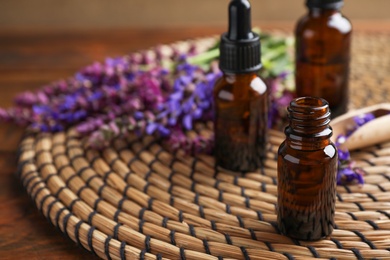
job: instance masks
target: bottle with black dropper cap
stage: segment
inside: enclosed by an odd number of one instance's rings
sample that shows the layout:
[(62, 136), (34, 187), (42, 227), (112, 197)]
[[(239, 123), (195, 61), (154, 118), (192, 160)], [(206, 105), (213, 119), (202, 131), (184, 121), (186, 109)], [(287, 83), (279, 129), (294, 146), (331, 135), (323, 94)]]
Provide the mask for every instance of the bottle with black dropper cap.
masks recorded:
[(259, 36), (251, 30), (251, 7), (248, 0), (232, 0), (229, 5), (229, 31), (221, 36), (220, 53), (220, 61), (219, 66), (224, 75), (217, 82), (214, 89), (215, 112), (216, 112), (214, 125), (215, 139), (215, 153), (217, 165), (230, 170), (243, 172), (254, 171), (260, 167), (265, 154), (265, 146), (267, 137), (268, 103), (268, 93), (266, 83), (257, 75), (262, 66), (261, 62), (260, 41)]
[(338, 116), (346, 112), (348, 107), (348, 91), (350, 52), (352, 25), (348, 19), (341, 14), (340, 10), (344, 3), (344, 0), (306, 0), (306, 5), (309, 9), (308, 13), (299, 20), (295, 31), (296, 41), (296, 84), (297, 96), (310, 96), (323, 98), (328, 101), (332, 114), (333, 118)]

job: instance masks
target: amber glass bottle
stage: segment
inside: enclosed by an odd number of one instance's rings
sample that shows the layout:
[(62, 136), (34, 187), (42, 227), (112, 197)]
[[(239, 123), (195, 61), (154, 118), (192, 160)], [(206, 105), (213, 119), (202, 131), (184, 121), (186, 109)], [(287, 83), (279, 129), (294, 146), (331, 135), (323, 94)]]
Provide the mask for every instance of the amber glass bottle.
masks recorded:
[(330, 139), (333, 131), (329, 125), (330, 119), (330, 113), (328, 103), (324, 99), (307, 97), (302, 97), (292, 101), (288, 109), (290, 122), (289, 126), (285, 128), (286, 139), (279, 148), (278, 155), (278, 224), (281, 231), (286, 235), (299, 240), (317, 240), (330, 235), (333, 231), (334, 221), (336, 190), (337, 156), (336, 148)]
[(346, 112), (348, 107), (348, 86), (351, 38), (352, 26), (348, 19), (339, 12), (343, 4), (343, 0), (307, 0), (306, 4), (309, 9), (309, 13), (299, 20), (297, 25), (295, 34), (296, 38), (296, 89), (298, 97), (305, 96), (310, 96), (321, 97), (328, 101), (332, 113), (332, 117), (336, 117)]
[(215, 154), (218, 165), (226, 169), (243, 172), (257, 170), (261, 165), (262, 159), (265, 155), (265, 149), (267, 126), (267, 99), (266, 86), (262, 80), (253, 72), (248, 74), (226, 74), (216, 83), (214, 94), (216, 106), (215, 134), (216, 142)]
[(265, 148), (267, 132), (268, 97), (267, 86), (257, 74), (262, 65), (261, 60), (259, 36), (251, 31), (250, 6), (248, 0), (232, 0), (229, 6), (229, 32), (222, 35), (220, 49), (220, 65), (223, 75), (217, 82), (214, 89), (215, 117), (215, 153), (217, 165), (229, 170), (242, 172), (253, 171), (259, 168), (265, 155)]

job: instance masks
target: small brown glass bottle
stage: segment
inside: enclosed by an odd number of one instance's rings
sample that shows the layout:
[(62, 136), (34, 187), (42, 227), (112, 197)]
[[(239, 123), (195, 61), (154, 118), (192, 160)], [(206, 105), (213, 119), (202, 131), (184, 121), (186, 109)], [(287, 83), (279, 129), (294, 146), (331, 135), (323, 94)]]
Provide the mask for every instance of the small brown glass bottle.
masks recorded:
[(329, 125), (330, 117), (328, 102), (321, 98), (303, 97), (292, 101), (288, 109), (290, 122), (289, 126), (285, 128), (286, 139), (279, 148), (278, 153), (278, 225), (282, 233), (290, 237), (301, 240), (317, 240), (330, 235), (333, 231), (336, 193), (337, 151), (330, 139), (333, 131)]
[(246, 0), (231, 0), (229, 7), (229, 32), (222, 35), (220, 49), (220, 65), (223, 75), (217, 82), (214, 89), (215, 113), (215, 148), (216, 164), (226, 169), (244, 172), (253, 171), (259, 168), (265, 155), (265, 148), (267, 132), (268, 108), (268, 97), (267, 86), (257, 74), (261, 67), (260, 40), (258, 35), (252, 32), (250, 17), (250, 3)]
[(306, 4), (309, 9), (309, 13), (299, 20), (295, 31), (296, 41), (296, 91), (298, 97), (305, 96), (310, 96), (321, 97), (328, 101), (332, 112), (332, 117), (336, 117), (346, 112), (348, 107), (348, 88), (351, 36), (352, 28), (350, 21), (339, 12), (343, 4), (343, 0), (307, 0)]

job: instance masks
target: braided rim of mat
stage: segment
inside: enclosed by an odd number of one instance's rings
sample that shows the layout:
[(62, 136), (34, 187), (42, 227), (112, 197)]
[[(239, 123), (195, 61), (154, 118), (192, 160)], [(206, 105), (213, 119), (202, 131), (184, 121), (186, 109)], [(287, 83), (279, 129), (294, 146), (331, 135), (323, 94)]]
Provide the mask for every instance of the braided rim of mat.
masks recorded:
[[(367, 173), (365, 186), (341, 186), (337, 187), (336, 228), (330, 238), (314, 242), (297, 241), (280, 235), (276, 225), (275, 205), (277, 200), (276, 174), (276, 155), (278, 146), (285, 137), (282, 133), (271, 131), (269, 149), (265, 167), (258, 172), (239, 175), (214, 168), (214, 159), (208, 155), (187, 156), (181, 151), (173, 154), (156, 139), (150, 136), (138, 137), (133, 136), (125, 140), (116, 140), (111, 147), (99, 152), (86, 147), (84, 139), (78, 137), (73, 128), (67, 132), (52, 134), (36, 134), (26, 133), (19, 148), (18, 175), (38, 207), (54, 226), (78, 244), (102, 258), (111, 259), (234, 259), (303, 259), (322, 258), (353, 259), (390, 258), (390, 192), (390, 142), (361, 150), (352, 154), (357, 166), (363, 168)], [(358, 97), (363, 89), (373, 93), (372, 97), (386, 98), (376, 92), (378, 81), (384, 82), (389, 79), (382, 70), (389, 69), (389, 64), (375, 71), (377, 80), (371, 81), (360, 72), (367, 71), (367, 67), (361, 58), (353, 67), (351, 83), (357, 80), (368, 83), (352, 86), (356, 91), (351, 94)], [(211, 124), (200, 124), (189, 135), (208, 134), (212, 131)], [(367, 41), (361, 36), (356, 42), (363, 50), (376, 42), (383, 43), (387, 41)], [(361, 106), (371, 102), (381, 102), (376, 99), (352, 99), (353, 106)], [(360, 54), (366, 57), (372, 55), (367, 51)], [(380, 39), (389, 39), (380, 35)]]

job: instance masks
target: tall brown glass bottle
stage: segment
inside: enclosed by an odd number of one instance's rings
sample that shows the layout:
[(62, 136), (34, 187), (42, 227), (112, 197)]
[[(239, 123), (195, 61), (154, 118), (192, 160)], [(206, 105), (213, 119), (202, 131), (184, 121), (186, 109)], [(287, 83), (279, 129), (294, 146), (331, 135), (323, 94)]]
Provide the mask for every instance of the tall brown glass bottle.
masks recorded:
[(229, 31), (222, 35), (220, 49), (221, 53), (219, 65), (223, 75), (216, 84), (214, 90), (215, 112), (215, 148), (216, 164), (226, 169), (243, 172), (256, 170), (260, 167), (265, 153), (268, 106), (267, 87), (263, 80), (257, 74), (261, 67), (260, 40), (259, 36), (251, 31), (251, 21), (250, 4), (248, 0), (232, 0), (229, 5)]
[(226, 74), (215, 84), (214, 95), (216, 109), (215, 132), (216, 147), (215, 152), (217, 163), (221, 167), (235, 171), (253, 171), (257, 169), (261, 166), (262, 159), (265, 155), (265, 150), (267, 127), (267, 88), (264, 82), (258, 77), (256, 73), (250, 73), (246, 74)]
[(330, 119), (330, 113), (327, 101), (317, 98), (304, 97), (293, 100), (288, 108), (290, 123), (285, 129), (286, 139), (279, 148), (278, 155), (278, 224), (281, 231), (286, 235), (299, 240), (317, 240), (330, 235), (333, 231), (334, 221), (336, 190), (337, 158), (337, 149), (330, 140), (333, 131), (329, 125)]
[(348, 19), (339, 12), (343, 4), (343, 0), (307, 0), (306, 4), (309, 9), (308, 14), (301, 18), (297, 25), (295, 34), (296, 38), (296, 89), (298, 97), (305, 96), (310, 96), (321, 97), (328, 101), (332, 112), (332, 117), (336, 117), (346, 112), (348, 105), (348, 86), (351, 38), (352, 26)]

